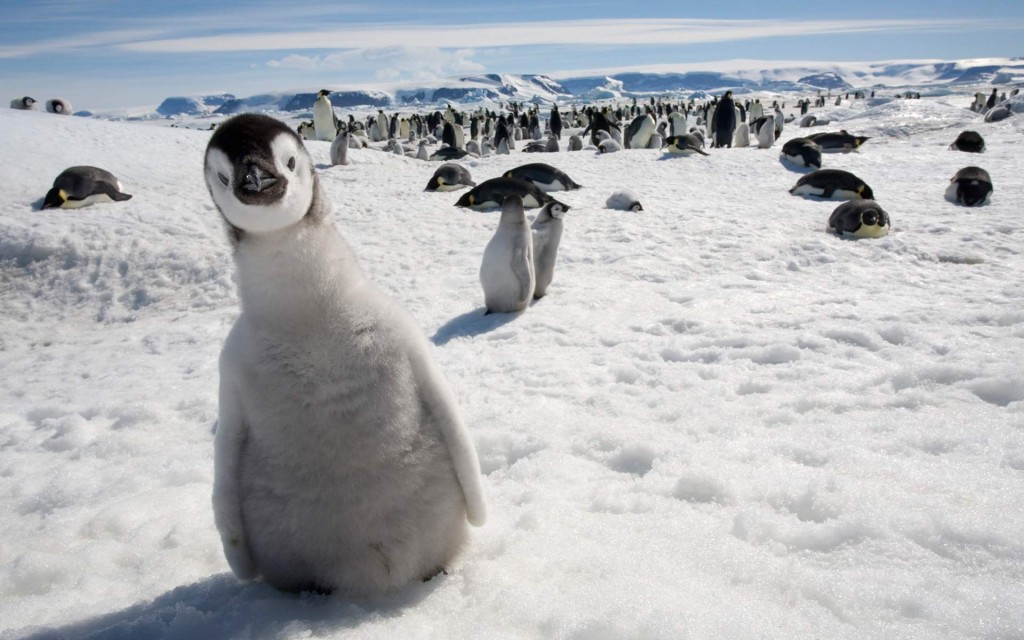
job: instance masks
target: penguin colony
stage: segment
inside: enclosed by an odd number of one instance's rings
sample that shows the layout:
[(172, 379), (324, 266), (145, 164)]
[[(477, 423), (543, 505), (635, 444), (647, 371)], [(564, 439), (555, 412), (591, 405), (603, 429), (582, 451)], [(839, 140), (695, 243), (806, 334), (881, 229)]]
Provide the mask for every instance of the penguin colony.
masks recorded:
[[(338, 118), (326, 89), (318, 92), (312, 119), (293, 130), (268, 116), (245, 114), (226, 120), (211, 136), (204, 164), (205, 181), (233, 243), (243, 310), (225, 342), (220, 365), (220, 407), (215, 442), (214, 516), (229, 566), (240, 579), (261, 579), (285, 591), (338, 591), (349, 595), (382, 594), (447, 571), (468, 540), (468, 525), (482, 525), (486, 518), (479, 464), (469, 431), (461, 420), (451, 392), (413, 321), (367, 281), (346, 242), (330, 221), (315, 169), (303, 141), (329, 142), (331, 167), (350, 164), (350, 150), (373, 149), (441, 163), (427, 182), (426, 192), (463, 191), (454, 206), (483, 211), (499, 210), (493, 234), (482, 250), (479, 274), (487, 313), (519, 313), (550, 292), (569, 205), (550, 194), (582, 188), (555, 165), (528, 162), (478, 183), (459, 161), (495, 154), (560, 152), (564, 133), (566, 152), (590, 150), (596, 155), (636, 149), (661, 149), (665, 156), (714, 156), (704, 148), (773, 147), (787, 122), (778, 106), (735, 100), (730, 92), (708, 104), (645, 104), (585, 109), (553, 107), (544, 119), (539, 108), (510, 103), (509, 112), (445, 110), (407, 116), (380, 112), (364, 120)], [(858, 152), (870, 138), (841, 130), (814, 133), (787, 141), (778, 157), (781, 163), (810, 171), (799, 178), (789, 193), (811, 199), (844, 200), (828, 217), (828, 229), (845, 238), (878, 238), (888, 234), (892, 222), (870, 186), (849, 171), (823, 167), (823, 154)], [(133, 198), (110, 171), (91, 166), (72, 166), (58, 175), (39, 208), (80, 208), (96, 202), (124, 202)], [(969, 208), (985, 204), (994, 191), (988, 171), (972, 165), (955, 172), (945, 189), (946, 200)], [(606, 200), (607, 209), (643, 213), (640, 197), (630, 189), (615, 189)], [(978, 131), (962, 131), (949, 150), (981, 155), (986, 145)], [(990, 123), (1012, 116), (1011, 108), (990, 101), (978, 109)], [(807, 112), (810, 101), (800, 101), (802, 129), (828, 124)], [(45, 102), (47, 113), (71, 114), (71, 104), (60, 98)], [(11, 100), (11, 109), (38, 110), (37, 101), (27, 95)], [(312, 327), (313, 349), (292, 327)], [(323, 364), (343, 360), (348, 364), (340, 370)], [(525, 209), (539, 209), (531, 223)]]

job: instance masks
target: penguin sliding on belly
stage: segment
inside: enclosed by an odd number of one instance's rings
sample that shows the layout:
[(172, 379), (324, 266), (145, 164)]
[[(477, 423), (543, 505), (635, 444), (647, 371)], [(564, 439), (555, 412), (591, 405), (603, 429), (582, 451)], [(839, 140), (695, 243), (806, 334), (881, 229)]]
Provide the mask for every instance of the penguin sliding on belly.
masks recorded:
[(947, 200), (970, 207), (983, 205), (990, 199), (993, 188), (992, 180), (988, 172), (981, 168), (974, 166), (970, 166), (959, 170), (951, 179), (949, 185), (946, 189), (945, 196)]
[(213, 509), (225, 556), (234, 574), (245, 581), (259, 578), (282, 591), (337, 591), (347, 597), (387, 593), (434, 576), (449, 567), (468, 539), (468, 524), (480, 525), (486, 520), (479, 464), (472, 441), (449, 388), (417, 323), (364, 276), (352, 251), (333, 224), (311, 159), (300, 138), (284, 124), (265, 115), (241, 114), (221, 124), (207, 146), (204, 175), (211, 198), (227, 224), (233, 242), (241, 309), (220, 356), (219, 412), (214, 443)]
[(812, 167), (820, 170), (822, 162), (822, 148), (814, 142), (805, 138), (793, 138), (785, 143), (782, 148), (781, 155), (782, 158), (796, 165), (806, 167)]
[(553, 166), (545, 163), (533, 163), (522, 165), (506, 172), (503, 176), (524, 180), (533, 184), (545, 192), (572, 190), (580, 189), (580, 185), (574, 182), (567, 174)]
[(833, 169), (822, 169), (802, 176), (790, 191), (793, 195), (818, 197), (828, 199), (874, 199), (872, 190), (865, 182), (850, 172)]
[(847, 201), (839, 205), (832, 213), (828, 222), (829, 228), (841, 237), (852, 238), (877, 238), (887, 235), (890, 229), (890, 220), (888, 214), (873, 200), (865, 199)]
[(41, 209), (60, 208), (70, 209), (83, 207), (96, 203), (130, 200), (133, 196), (123, 192), (120, 182), (115, 176), (106, 170), (90, 166), (75, 166), (64, 170), (54, 181), (53, 186), (45, 196)]
[(472, 208), (478, 210), (499, 207), (511, 195), (517, 195), (525, 208), (538, 208), (554, 199), (531, 183), (517, 178), (499, 177), (484, 181), (465, 194), (456, 202), (454, 206)]

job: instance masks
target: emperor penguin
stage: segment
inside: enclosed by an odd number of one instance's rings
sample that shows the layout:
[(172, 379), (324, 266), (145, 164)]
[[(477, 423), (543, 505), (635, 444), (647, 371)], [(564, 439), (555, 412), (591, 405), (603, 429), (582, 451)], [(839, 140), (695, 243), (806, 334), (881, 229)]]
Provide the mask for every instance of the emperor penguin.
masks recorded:
[(846, 153), (857, 149), (870, 138), (865, 136), (855, 136), (848, 133), (845, 129), (838, 132), (824, 132), (812, 134), (805, 137), (819, 145), (824, 152), (841, 152)]
[(745, 122), (739, 122), (736, 127), (735, 134), (733, 142), (733, 146), (739, 148), (744, 148), (750, 146), (749, 125)]
[(416, 157), (417, 159), (427, 161), (430, 157), (430, 153), (428, 147), (428, 141), (425, 139), (421, 139), (418, 146)]
[(205, 155), (204, 176), (211, 198), (226, 222), (233, 245), (241, 311), (227, 337), (220, 358), (219, 414), (214, 441), (213, 511), (228, 563), (238, 579), (260, 579), (283, 591), (334, 591), (354, 597), (390, 592), (445, 571), (468, 540), (468, 524), (482, 525), (486, 517), (479, 463), (472, 440), (449, 388), (417, 323), (364, 276), (348, 243), (333, 225), (311, 158), (299, 137), (280, 122), (261, 114), (239, 114), (220, 125), (211, 137)]
[(531, 225), (533, 247), (535, 278), (535, 288), (533, 294), (533, 299), (538, 299), (544, 296), (547, 288), (552, 281), (558, 249), (563, 230), (563, 218), (569, 207), (557, 201), (552, 201), (544, 206), (537, 215)]
[(951, 179), (945, 193), (946, 199), (952, 202), (962, 204), (969, 207), (983, 205), (989, 201), (993, 188), (991, 177), (987, 171), (979, 167), (970, 166), (959, 170)]
[(670, 126), (669, 131), (669, 135), (672, 136), (682, 135), (688, 132), (687, 116), (682, 113), (677, 111), (673, 111), (668, 115)]
[(480, 270), (480, 280), (484, 294), (487, 313), (510, 313), (524, 310), (532, 299), (535, 288), (535, 274), (532, 233), (528, 226), (521, 196), (512, 193), (504, 199), (497, 230), (485, 248)]
[(635, 118), (628, 126), (624, 137), (626, 143), (624, 148), (631, 149), (643, 149), (647, 148), (651, 135), (656, 131), (656, 124), (653, 117), (649, 114), (645, 114)]
[(10, 105), (11, 109), (24, 110), (36, 110), (38, 109), (36, 100), (28, 96), (24, 96), (18, 98), (12, 99)]
[(517, 178), (531, 183), (544, 192), (575, 190), (581, 188), (579, 184), (575, 183), (567, 174), (552, 165), (544, 163), (532, 163), (519, 166), (504, 173), (504, 177), (511, 178)]
[(783, 145), (780, 156), (783, 159), (799, 166), (821, 169), (822, 161), (822, 150), (820, 146), (813, 141), (805, 138), (792, 138)]
[(94, 166), (73, 166), (60, 173), (54, 181), (53, 185), (44, 198), (42, 209), (59, 208), (74, 209), (102, 202), (125, 201), (131, 199), (132, 195), (123, 192), (121, 184), (117, 178), (108, 171)]
[(965, 152), (974, 153), (981, 153), (985, 151), (985, 142), (981, 135), (975, 131), (965, 130), (960, 133), (954, 142), (950, 145), (949, 149), (954, 149)]
[(476, 182), (472, 180), (470, 172), (464, 166), (454, 163), (444, 163), (436, 170), (426, 186), (425, 191), (451, 191), (463, 188), (467, 186), (472, 187), (476, 186)]
[(332, 165), (348, 165), (347, 154), (349, 146), (349, 141), (350, 137), (348, 131), (343, 128), (337, 135), (330, 147), (330, 159)]
[(852, 173), (843, 170), (831, 169), (820, 169), (811, 173), (803, 175), (790, 190), (790, 194), (802, 196), (813, 196), (828, 199), (841, 199), (845, 200), (858, 199), (874, 199), (873, 191), (865, 182)]
[(53, 98), (46, 102), (46, 112), (62, 115), (72, 115), (72, 107), (70, 102), (62, 98)]
[(639, 212), (644, 210), (636, 194), (629, 190), (623, 189), (613, 192), (606, 201), (606, 207), (613, 209), (634, 212)]
[(775, 121), (771, 118), (766, 118), (761, 123), (757, 131), (758, 148), (765, 149), (772, 147), (775, 141)]
[(329, 97), (330, 90), (324, 89), (317, 93), (318, 97), (313, 106), (313, 121), (316, 134), (316, 139), (322, 141), (334, 141), (338, 134), (338, 120)]
[(851, 238), (879, 238), (887, 235), (890, 229), (890, 220), (888, 215), (876, 201), (869, 199), (860, 199), (845, 202), (839, 205), (830, 216), (828, 224), (830, 229), (842, 237)]
[(568, 147), (568, 151), (579, 151), (583, 149), (583, 145), (582, 140), (579, 135), (573, 134), (569, 137)]
[(380, 136), (380, 140), (386, 140), (389, 136), (389, 124), (387, 116), (384, 114), (383, 110), (379, 110), (375, 120)]

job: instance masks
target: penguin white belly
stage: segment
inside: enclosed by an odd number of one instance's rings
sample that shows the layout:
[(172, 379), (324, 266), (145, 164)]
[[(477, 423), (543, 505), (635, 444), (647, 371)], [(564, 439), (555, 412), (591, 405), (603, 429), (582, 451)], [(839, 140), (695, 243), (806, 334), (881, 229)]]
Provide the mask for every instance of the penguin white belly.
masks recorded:
[(957, 203), (958, 182), (951, 182), (946, 188), (944, 194), (944, 198), (948, 201), (952, 203)]
[(811, 186), (811, 185), (804, 184), (795, 187), (791, 193), (794, 195), (823, 197), (825, 191), (823, 188)]
[[(114, 201), (106, 194), (102, 193), (92, 194), (81, 200), (67, 200), (62, 204), (60, 208), (67, 209), (77, 209), (97, 203), (109, 203)], [(121, 191), (119, 187), (117, 191)]]
[(317, 140), (324, 141), (333, 141), (337, 134), (334, 122), (333, 108), (327, 99), (321, 98), (316, 101), (314, 105), (313, 112), (314, 128)]
[(855, 232), (849, 232), (845, 231), (842, 233), (843, 237), (861, 239), (865, 238), (870, 239), (875, 239), (880, 238), (888, 234), (889, 230), (889, 226), (869, 225), (862, 224)]
[(806, 166), (803, 156), (799, 154), (791, 155), (783, 153), (783, 158), (792, 163), (799, 166)]
[(252, 559), (267, 582), (288, 591), (327, 587), (354, 594), (388, 591), (438, 572), (466, 540), (465, 504), (441, 431), (417, 400), (417, 389), (409, 359), (398, 349), (380, 349), (381, 345), (403, 343), (392, 335), (381, 337), (372, 316), (362, 319), (366, 326), (320, 331), (298, 339), (250, 329), (242, 314), (224, 350), (240, 356), (236, 374), (240, 408), (248, 426), (238, 462), (240, 506)]

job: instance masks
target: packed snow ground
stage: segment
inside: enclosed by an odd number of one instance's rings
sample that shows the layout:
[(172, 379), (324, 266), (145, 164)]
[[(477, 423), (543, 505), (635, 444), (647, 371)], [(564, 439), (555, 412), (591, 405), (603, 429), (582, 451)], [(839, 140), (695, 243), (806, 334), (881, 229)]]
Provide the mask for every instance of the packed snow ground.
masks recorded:
[[(585, 187), (558, 197), (571, 205), (550, 293), (522, 314), (484, 316), (477, 270), (498, 214), (453, 208), (460, 193), (422, 191), (437, 165), (370, 150), (349, 150), (350, 166), (328, 167), (328, 142), (308, 142), (337, 223), (373, 280), (406, 307), (432, 341), (478, 447), (489, 498), (489, 519), (450, 575), (371, 601), (279, 593), (264, 584), (236, 582), (224, 562), (210, 507), (218, 353), (238, 310), (230, 246), (200, 173), (208, 132), (0, 110), (0, 376), (0, 638), (321, 637), (372, 638), (1020, 638), (1024, 636), (1024, 223), (1024, 115), (985, 125), (964, 96), (910, 101), (860, 101), (814, 112), (857, 134), (874, 136), (858, 153), (825, 155), (825, 167), (851, 170), (867, 182), (894, 222), (891, 234), (880, 240), (844, 241), (824, 230), (835, 204), (788, 195), (800, 173), (778, 161), (782, 142), (805, 132), (789, 124), (774, 149), (710, 150), (711, 157), (667, 158), (657, 151), (500, 155), (465, 163), (478, 182), (525, 162), (552, 162)], [(102, 166), (118, 176), (133, 200), (72, 211), (36, 209), (56, 174), (76, 163)], [(990, 205), (970, 210), (944, 201), (943, 190), (956, 170), (974, 163), (988, 170), (996, 186)], [(603, 208), (608, 194), (625, 186), (638, 192), (646, 211), (634, 214)], [(946, 150), (961, 129), (977, 129), (989, 145), (982, 156)]]

